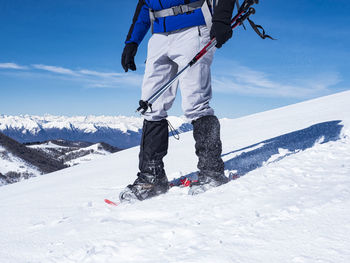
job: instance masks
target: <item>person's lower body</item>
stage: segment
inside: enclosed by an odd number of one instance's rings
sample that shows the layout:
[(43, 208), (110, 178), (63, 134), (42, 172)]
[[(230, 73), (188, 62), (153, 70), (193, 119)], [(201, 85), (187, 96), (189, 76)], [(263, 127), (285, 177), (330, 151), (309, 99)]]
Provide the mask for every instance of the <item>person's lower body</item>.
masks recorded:
[(220, 123), (216, 116), (211, 115), (202, 117), (192, 122), (193, 126), (193, 134), (195, 141), (196, 154), (198, 157), (198, 163), (197, 167), (199, 170), (197, 182), (192, 183), (189, 192), (192, 195), (198, 194), (206, 191), (211, 188), (219, 186), (228, 182), (228, 178), (224, 174), (224, 163), (221, 157), (222, 149), (222, 144), (220, 138)]
[[(196, 152), (199, 158), (198, 167), (200, 171), (198, 184), (203, 191), (206, 182), (214, 185), (213, 181), (218, 180), (223, 183), (223, 165), (221, 154), (220, 126), (212, 108), (208, 105), (212, 95), (210, 67), (213, 59), (214, 51), (210, 51), (203, 58), (190, 68), (152, 105), (152, 109), (144, 114), (145, 119), (142, 134), (139, 159), (139, 165), (140, 171), (137, 178), (133, 184), (128, 186), (120, 195), (121, 200), (137, 199), (143, 200), (165, 192), (169, 189), (166, 186), (168, 182), (164, 169), (163, 157), (167, 154), (168, 140), (167, 112), (171, 107), (175, 99), (177, 88), (180, 87), (182, 98), (182, 107), (185, 115), (194, 125), (194, 137), (196, 141)], [(204, 26), (199, 26), (176, 31), (172, 33), (154, 34), (149, 41), (146, 65), (142, 88), (142, 100), (146, 100), (177, 73), (182, 68), (210, 41), (209, 30)], [(193, 190), (199, 187), (193, 186)], [(215, 183), (216, 186), (222, 183)], [(192, 194), (199, 191), (195, 190)]]
[(139, 156), (139, 168), (140, 172), (137, 174), (137, 178), (134, 183), (129, 185), (121, 192), (119, 197), (121, 201), (144, 200), (158, 195), (167, 192), (169, 185), (164, 169), (163, 157), (167, 154), (168, 146), (168, 122), (164, 119), (160, 121), (150, 121), (144, 120)]

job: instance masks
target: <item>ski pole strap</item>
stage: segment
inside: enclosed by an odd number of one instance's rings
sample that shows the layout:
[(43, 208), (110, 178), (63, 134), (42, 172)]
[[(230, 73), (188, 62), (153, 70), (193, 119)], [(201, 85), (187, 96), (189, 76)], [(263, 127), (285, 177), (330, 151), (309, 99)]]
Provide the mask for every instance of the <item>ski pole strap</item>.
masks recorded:
[(170, 131), (172, 136), (177, 140), (181, 139), (180, 138), (179, 132), (174, 128), (170, 122), (170, 121), (167, 120)]
[[(256, 25), (248, 16), (247, 19), (249, 22), (254, 31), (263, 39), (264, 39), (268, 38), (272, 40), (277, 40), (273, 38), (269, 35), (265, 34), (265, 30), (264, 29), (261, 25)], [(262, 31), (262, 32), (260, 31), (261, 29)]]

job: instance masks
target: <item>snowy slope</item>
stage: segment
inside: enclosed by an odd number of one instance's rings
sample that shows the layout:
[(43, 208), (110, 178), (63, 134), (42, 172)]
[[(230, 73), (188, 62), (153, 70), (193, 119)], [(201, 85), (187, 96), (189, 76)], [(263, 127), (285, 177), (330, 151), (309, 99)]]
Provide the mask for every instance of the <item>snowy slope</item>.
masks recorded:
[[(11, 153), (8, 152), (4, 147), (0, 145), (0, 174), (6, 175), (8, 172), (25, 173), (31, 176), (37, 176), (41, 174), (42, 172), (36, 167), (32, 166), (23, 160), (23, 159), (19, 158)], [(1, 185), (1, 179), (0, 181), (0, 187)]]
[(106, 155), (119, 151), (120, 149), (103, 143), (99, 143), (88, 145), (91, 143), (81, 142), (76, 142), (54, 141), (48, 141), (43, 143), (29, 145), (28, 147), (35, 149), (38, 149), (46, 153), (47, 155), (62, 161), (65, 165), (70, 166), (76, 165), (93, 160), (100, 158)]
[(21, 144), (14, 140), (0, 133), (0, 186), (20, 181), (29, 178), (45, 174), (79, 164), (100, 158), (106, 155), (120, 151), (120, 149), (104, 143), (100, 143), (94, 144), (86, 142), (73, 142), (61, 140), (49, 141), (41, 143), (33, 143), (25, 145)]
[[(17, 116), (0, 115), (0, 131), (19, 142), (24, 143), (62, 139), (72, 141), (85, 141), (95, 143), (102, 142), (121, 148), (128, 148), (139, 144), (143, 119), (139, 117), (111, 116), (72, 116), (74, 117), (48, 115), (42, 116), (23, 115)], [(191, 125), (185, 121), (185, 118), (175, 117), (173, 116), (169, 118), (174, 127), (181, 132), (191, 130)]]
[(31, 148), (24, 145), (1, 133), (0, 134), (0, 186), (5, 184), (14, 183), (28, 178), (37, 176), (43, 174), (53, 172), (67, 167), (63, 163), (49, 156), (45, 153)]
[[(82, 156), (68, 161), (63, 162), (66, 164), (70, 166), (81, 164), (87, 162), (101, 158), (106, 155), (108, 155), (112, 153), (108, 151), (99, 143), (98, 144), (94, 144), (88, 147), (81, 149), (73, 151), (66, 155), (71, 155)], [(89, 152), (88, 153), (88, 154), (85, 153)]]
[[(242, 177), (225, 185), (198, 196), (187, 196), (187, 188), (173, 188), (168, 194), (135, 204), (109, 207), (102, 202), (105, 197), (116, 199), (119, 191), (134, 179), (137, 171), (137, 147), (114, 154), (101, 159), (12, 185), (2, 187), (0, 193), (1, 222), (0, 227), (0, 257), (3, 262), (156, 262), (240, 262), (249, 263), (264, 262), (268, 263), (293, 262), (350, 262), (350, 91), (294, 105), (233, 120), (222, 120), (222, 138), (224, 146), (223, 156), (227, 170), (236, 170)], [(180, 142), (171, 138), (169, 153), (165, 161), (169, 179), (195, 171), (196, 163), (192, 134), (182, 134)]]

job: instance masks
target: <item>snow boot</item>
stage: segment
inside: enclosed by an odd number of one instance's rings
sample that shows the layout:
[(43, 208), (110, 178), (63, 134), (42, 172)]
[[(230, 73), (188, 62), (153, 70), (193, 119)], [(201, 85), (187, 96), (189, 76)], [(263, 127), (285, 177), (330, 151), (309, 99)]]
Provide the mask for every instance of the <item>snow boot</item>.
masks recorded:
[(157, 170), (157, 174), (151, 173), (138, 173), (138, 177), (133, 184), (127, 186), (120, 194), (119, 198), (121, 202), (131, 202), (135, 200), (140, 200), (140, 201), (162, 194), (168, 191), (169, 187), (169, 183), (164, 171), (159, 164), (155, 164), (154, 169)]
[(140, 145), (139, 164), (139, 168), (140, 172), (137, 174), (137, 178), (133, 184), (129, 185), (120, 193), (119, 198), (121, 202), (129, 202), (135, 200), (144, 200), (158, 195), (167, 192), (169, 188), (169, 184), (164, 169), (163, 157), (167, 154), (168, 146), (168, 139), (169, 135), (168, 130), (168, 121), (164, 119), (160, 121), (150, 121), (144, 120), (141, 143)]
[(188, 193), (190, 195), (196, 195), (204, 192), (212, 188), (219, 186), (228, 182), (230, 180), (223, 174), (225, 173), (220, 173), (209, 171), (205, 171), (203, 172), (199, 172), (198, 176), (198, 180), (194, 182), (192, 182)]
[(200, 118), (192, 122), (193, 126), (193, 135), (196, 143), (195, 144), (196, 154), (199, 160), (197, 167), (199, 170), (198, 181), (192, 183), (189, 192), (190, 195), (198, 194), (206, 191), (211, 188), (219, 186), (228, 182), (228, 178), (224, 174), (224, 163), (221, 157), (222, 145), (220, 138), (220, 123), (216, 116), (209, 115)]

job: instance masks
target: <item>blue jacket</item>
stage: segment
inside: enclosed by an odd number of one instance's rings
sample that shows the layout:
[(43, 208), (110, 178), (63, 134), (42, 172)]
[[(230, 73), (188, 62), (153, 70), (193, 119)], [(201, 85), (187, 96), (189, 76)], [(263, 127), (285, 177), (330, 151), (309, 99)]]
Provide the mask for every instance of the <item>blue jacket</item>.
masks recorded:
[[(133, 19), (133, 22), (131, 26), (125, 43), (136, 42), (134, 43), (140, 44), (149, 29), (151, 25), (149, 14), (149, 9), (156, 11), (169, 8), (175, 6), (186, 4), (197, 1), (199, 0), (139, 0)], [(154, 24), (153, 33), (159, 33), (168, 32), (183, 28), (202, 25), (205, 25), (205, 20), (202, 13), (201, 9), (198, 9), (188, 14), (187, 13), (175, 16), (171, 16), (160, 18), (155, 19)]]

